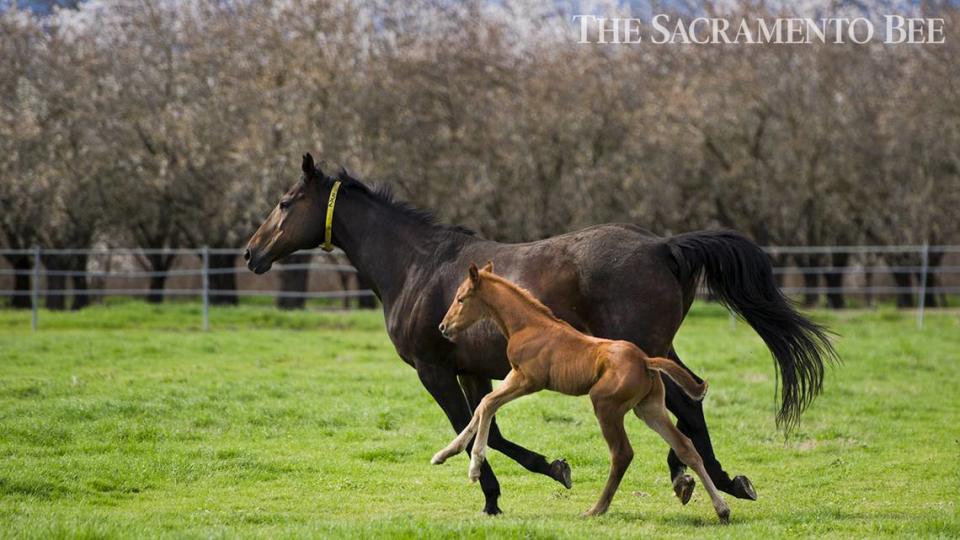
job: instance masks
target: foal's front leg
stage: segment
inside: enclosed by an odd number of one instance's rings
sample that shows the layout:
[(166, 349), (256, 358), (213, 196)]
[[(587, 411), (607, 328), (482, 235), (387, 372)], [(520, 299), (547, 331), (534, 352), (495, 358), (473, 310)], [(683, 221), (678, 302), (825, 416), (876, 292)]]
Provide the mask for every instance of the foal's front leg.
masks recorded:
[(479, 477), (479, 470), (485, 458), (485, 450), (490, 422), (496, 410), (505, 403), (525, 393), (521, 389), (525, 386), (522, 382), (523, 377), (515, 371), (511, 371), (500, 386), (485, 396), (475, 410), (470, 422), (462, 432), (446, 447), (435, 454), (430, 462), (440, 464), (450, 457), (464, 450), (475, 433), (478, 434), (473, 448), (470, 471), (470, 477), (473, 482)]
[(477, 430), (480, 419), (480, 407), (477, 407), (469, 423), (447, 446), (436, 453), (431, 459), (431, 463), (437, 465), (444, 463), (448, 458), (461, 452), (466, 448), (471, 438)]
[(468, 478), (474, 483), (479, 477), (481, 468), (486, 459), (486, 450), (489, 433), (492, 420), (498, 409), (507, 403), (531, 392), (532, 389), (525, 377), (519, 372), (515, 370), (511, 371), (500, 386), (483, 398), (475, 413), (479, 418), (476, 438), (473, 446), (468, 474)]

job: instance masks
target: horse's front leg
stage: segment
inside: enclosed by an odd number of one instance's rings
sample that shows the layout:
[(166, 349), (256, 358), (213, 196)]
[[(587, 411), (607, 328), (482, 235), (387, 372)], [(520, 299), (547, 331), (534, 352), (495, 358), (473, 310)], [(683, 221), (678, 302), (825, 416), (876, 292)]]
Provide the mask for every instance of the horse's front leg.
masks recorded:
[[(471, 412), (453, 369), (446, 366), (423, 362), (417, 362), (416, 367), (418, 375), (423, 385), (434, 398), (447, 416), (455, 431), (459, 433), (468, 425), (471, 417)], [(484, 513), (491, 515), (500, 514), (498, 499), (500, 495), (500, 486), (489, 464), (485, 464), (480, 471), (480, 483), (485, 499)]]
[[(565, 459), (557, 459), (552, 462), (548, 462), (545, 456), (522, 446), (506, 438), (499, 429), (496, 416), (492, 416), (488, 438), (488, 446), (502, 453), (530, 471), (548, 476), (568, 488), (572, 487), (571, 469)], [(476, 410), (483, 398), (493, 390), (490, 378), (474, 375), (461, 375), (459, 378), (471, 408)]]

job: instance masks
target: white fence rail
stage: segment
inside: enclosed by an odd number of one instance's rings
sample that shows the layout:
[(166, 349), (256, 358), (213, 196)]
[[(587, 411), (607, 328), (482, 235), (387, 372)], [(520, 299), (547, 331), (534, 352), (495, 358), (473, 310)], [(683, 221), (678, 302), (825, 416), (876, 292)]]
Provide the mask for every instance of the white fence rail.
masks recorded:
[[(0, 268), (0, 276), (30, 276), (30, 290), (0, 289), (0, 297), (30, 296), (31, 326), (37, 329), (41, 296), (57, 296), (84, 295), (90, 297), (117, 296), (196, 296), (202, 300), (202, 326), (205, 331), (209, 328), (209, 308), (212, 297), (225, 296), (247, 297), (262, 296), (277, 298), (322, 299), (345, 299), (373, 297), (373, 292), (369, 290), (294, 291), (270, 289), (211, 289), (211, 276), (230, 274), (246, 274), (250, 272), (244, 265), (212, 269), (210, 262), (211, 255), (234, 255), (235, 261), (241, 261), (242, 249), (214, 248), (137, 249), (115, 248), (88, 249), (35, 247), (31, 249), (0, 249), (0, 257), (17, 256), (29, 258), (31, 269)], [(197, 268), (154, 270), (100, 270), (88, 268), (83, 270), (62, 270), (45, 268), (44, 257), (85, 255), (89, 260), (99, 262), (101, 258), (162, 256), (181, 257), (195, 257), (200, 263)], [(77, 277), (118, 280), (143, 278), (200, 277), (199, 288), (165, 287), (161, 290), (154, 290), (148, 287), (90, 287), (81, 289), (40, 287), (45, 279), (50, 277), (73, 278)], [(328, 273), (356, 273), (356, 268), (339, 262), (275, 264), (276, 272), (297, 271)], [(343, 253), (336, 251), (328, 253), (318, 249), (298, 252), (298, 254), (314, 256), (319, 255), (334, 260)]]
[[(37, 329), (41, 296), (87, 295), (91, 297), (114, 296), (145, 296), (161, 292), (148, 288), (116, 286), (117, 281), (141, 278), (199, 278), (199, 288), (166, 287), (161, 291), (163, 296), (196, 296), (202, 300), (203, 328), (208, 330), (210, 298), (224, 296), (267, 296), (276, 298), (337, 299), (370, 297), (374, 294), (368, 290), (343, 290), (307, 291), (211, 288), (211, 277), (229, 274), (247, 274), (247, 267), (235, 264), (241, 260), (241, 249), (226, 248), (129, 249), (121, 248), (104, 248), (92, 249), (35, 247), (31, 249), (0, 249), (0, 258), (29, 260), (29, 268), (0, 268), (0, 280), (10, 281), (10, 276), (30, 279), (30, 290), (0, 289), (0, 298), (30, 296), (32, 327)], [(928, 297), (960, 294), (960, 245), (900, 245), (896, 246), (773, 246), (765, 248), (775, 263), (774, 271), (786, 295), (837, 295), (865, 297), (870, 300), (883, 296), (898, 295), (916, 297), (917, 323), (922, 328)], [(200, 262), (198, 268), (177, 268), (164, 270), (98, 269), (116, 258), (125, 258), (131, 264), (145, 265), (145, 257), (158, 256), (193, 257)], [(277, 270), (327, 273), (356, 273), (355, 268), (341, 261), (342, 253), (327, 254), (319, 249), (300, 253), (324, 257), (325, 262), (296, 263), (277, 265)], [(47, 268), (43, 262), (46, 257), (85, 255), (89, 261), (86, 268), (78, 270)], [(105, 285), (99, 288), (75, 289), (49, 287), (49, 277), (101, 279)], [(210, 257), (235, 255), (234, 266), (211, 268)], [(821, 285), (830, 275), (834, 284)], [(48, 280), (48, 287), (40, 288), (43, 280)], [(835, 266), (838, 255), (844, 264)], [(889, 275), (900, 278), (890, 283)]]

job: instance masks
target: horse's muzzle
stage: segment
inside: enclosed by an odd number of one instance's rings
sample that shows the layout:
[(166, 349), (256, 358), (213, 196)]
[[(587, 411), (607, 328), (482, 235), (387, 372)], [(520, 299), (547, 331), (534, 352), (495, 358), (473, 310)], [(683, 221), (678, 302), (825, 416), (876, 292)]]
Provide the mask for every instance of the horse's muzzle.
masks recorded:
[(265, 261), (262, 256), (254, 256), (249, 249), (246, 249), (244, 253), (244, 260), (247, 261), (247, 265), (248, 269), (259, 275), (268, 271), (272, 266), (272, 261)]

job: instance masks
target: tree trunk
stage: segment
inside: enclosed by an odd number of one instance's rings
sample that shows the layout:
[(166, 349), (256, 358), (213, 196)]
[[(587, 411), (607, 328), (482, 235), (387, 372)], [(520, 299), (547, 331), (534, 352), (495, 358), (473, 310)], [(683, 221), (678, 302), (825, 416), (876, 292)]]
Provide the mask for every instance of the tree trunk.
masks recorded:
[[(361, 296), (357, 297), (358, 309), (375, 309), (377, 308), (375, 296)], [(357, 277), (357, 290), (369, 290), (371, 285), (358, 274)]]
[(213, 305), (237, 305), (238, 301), (236, 279), (236, 273), (232, 272), (216, 272), (218, 270), (235, 268), (236, 254), (210, 254), (209, 257), (210, 272), (209, 276), (210, 296), (210, 303)]
[[(147, 303), (158, 304), (164, 302), (164, 291), (167, 279), (167, 275), (154, 275), (149, 278), (149, 287), (150, 291), (146, 297)], [(173, 264), (176, 255), (156, 253), (144, 256), (148, 262), (148, 267), (151, 272), (167, 272)]]
[(87, 292), (88, 286), (86, 276), (78, 275), (79, 276), (74, 276), (72, 280), (74, 293), (72, 302), (71, 309), (76, 311), (84, 308), (90, 305), (90, 297)]
[[(61, 311), (66, 309), (66, 302), (67, 276), (48, 273), (46, 276), (46, 291), (44, 304), (46, 309), (54, 311)], [(42, 260), (43, 264), (48, 272), (61, 272), (67, 270), (67, 266), (64, 255), (43, 255)]]
[[(301, 254), (294, 254), (285, 257), (277, 262), (280, 266), (276, 269), (279, 270), (280, 290), (285, 293), (304, 293), (308, 291), (309, 277), (309, 271), (305, 269), (288, 269), (283, 266), (287, 264), (294, 265), (304, 265), (309, 263), (311, 259), (311, 255)], [(306, 297), (279, 296), (276, 300), (277, 308), (290, 310), (297, 309), (305, 309)]]
[[(338, 277), (341, 285), (341, 289), (345, 294), (349, 289), (350, 283), (350, 279), (352, 274), (348, 272), (338, 272)], [(345, 310), (349, 310), (351, 306), (351, 300), (349, 296), (344, 295), (342, 298), (342, 308)]]
[[(66, 276), (60, 275), (46, 275), (46, 281), (45, 308), (54, 311), (61, 311), (66, 309), (66, 298), (67, 280)], [(56, 269), (51, 267), (47, 267), (51, 269)]]
[[(88, 288), (86, 275), (75, 275), (72, 277), (73, 293), (71, 308), (73, 310), (79, 310), (89, 305), (91, 300), (86, 292)], [(69, 266), (73, 271), (80, 272), (86, 272), (88, 260), (88, 255), (80, 254), (71, 256)]]
[[(903, 289), (909, 289), (913, 287), (913, 274), (909, 272), (904, 272), (896, 271), (891, 273), (896, 287)], [(896, 304), (898, 308), (908, 308), (914, 306), (914, 299), (912, 291), (906, 290), (896, 293)], [(895, 257), (887, 262), (895, 266), (905, 266), (911, 264), (911, 260), (901, 257)]]
[(771, 256), (771, 262), (774, 268), (774, 279), (775, 283), (778, 288), (784, 288), (785, 273), (780, 272), (775, 271), (788, 266), (788, 261), (786, 257), (782, 255)]
[(149, 283), (150, 291), (147, 296), (147, 303), (159, 304), (164, 301), (164, 292), (167, 276), (163, 275), (154, 275), (149, 278), (150, 284)]
[[(803, 271), (802, 276), (803, 285), (805, 289), (813, 289), (819, 286), (819, 280), (820, 274), (806, 270), (821, 265), (821, 255), (799, 255), (795, 257), (796, 265)], [(807, 307), (815, 307), (819, 302), (820, 292), (812, 291), (805, 291), (803, 295), (803, 305)]]
[[(843, 270), (848, 266), (849, 257), (849, 253), (835, 253), (831, 255), (832, 267), (842, 271), (828, 272), (824, 274), (825, 283), (828, 288), (837, 289), (843, 288), (844, 274)], [(843, 309), (845, 305), (844, 293), (838, 290), (827, 292), (827, 298), (828, 306), (834, 309)]]
[(938, 281), (936, 275), (937, 268), (941, 265), (945, 254), (944, 252), (930, 252), (928, 255), (928, 266), (926, 274), (923, 277), (918, 275), (918, 279), (924, 279), (925, 287), (926, 292), (924, 296), (925, 307), (946, 307), (946, 295), (941, 295), (931, 291), (938, 286)]
[(11, 306), (16, 309), (31, 309), (32, 303), (30, 294), (31, 290), (31, 276), (28, 272), (32, 269), (32, 257), (28, 255), (9, 255), (5, 257), (11, 264), (14, 270), (20, 272), (14, 276), (14, 290), (16, 294), (12, 297)]

